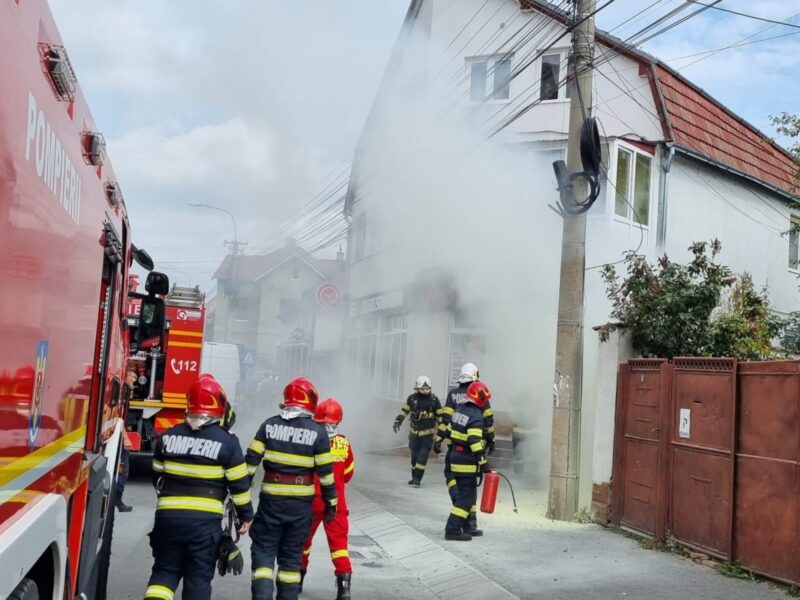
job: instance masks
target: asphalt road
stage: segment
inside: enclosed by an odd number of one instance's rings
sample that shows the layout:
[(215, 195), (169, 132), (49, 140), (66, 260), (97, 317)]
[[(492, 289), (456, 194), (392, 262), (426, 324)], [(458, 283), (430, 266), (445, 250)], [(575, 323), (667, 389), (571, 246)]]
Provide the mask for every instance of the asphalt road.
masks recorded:
[[(450, 506), (438, 463), (433, 458), (420, 490), (407, 487), (408, 467), (406, 458), (359, 455), (356, 477), (351, 485), (351, 555), (354, 565), (353, 598), (361, 600), (420, 599), (496, 600), (503, 598), (546, 600), (784, 600), (788, 597), (769, 584), (726, 578), (710, 569), (673, 554), (643, 549), (637, 542), (594, 525), (556, 523), (543, 518), (546, 496), (542, 490), (520, 485), (516, 495), (521, 510), (513, 514), (506, 489), (501, 491), (496, 513), (478, 517), (486, 536), (467, 542), (445, 542), (442, 533)], [(142, 599), (152, 563), (147, 535), (153, 524), (155, 495), (146, 477), (138, 476), (127, 486), (125, 500), (134, 506), (134, 512), (117, 515), (112, 556), (109, 597), (114, 600)], [(303, 600), (335, 599), (335, 583), (325, 541), (321, 529), (315, 542)], [(213, 598), (249, 598), (249, 548), (247, 538), (243, 545), (247, 566), (243, 576), (215, 577)]]

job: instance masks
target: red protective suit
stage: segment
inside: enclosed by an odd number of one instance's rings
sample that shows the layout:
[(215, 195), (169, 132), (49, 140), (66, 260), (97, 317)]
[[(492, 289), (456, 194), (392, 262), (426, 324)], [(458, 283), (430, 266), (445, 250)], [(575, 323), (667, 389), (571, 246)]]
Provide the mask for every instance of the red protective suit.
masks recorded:
[[(350, 481), (354, 473), (354, 459), (351, 445), (348, 439), (342, 434), (337, 434), (330, 439), (331, 451), (333, 458), (333, 471), (338, 501), (337, 506), (337, 513), (334, 520), (324, 525), (330, 551), (336, 575), (353, 572), (349, 557), (348, 542), (349, 525), (348, 512), (345, 491), (345, 484)], [(322, 500), (319, 482), (315, 477), (316, 494), (313, 503), (313, 513), (314, 517), (308, 537), (303, 547), (301, 570), (307, 570), (313, 538), (323, 518), (325, 506)]]

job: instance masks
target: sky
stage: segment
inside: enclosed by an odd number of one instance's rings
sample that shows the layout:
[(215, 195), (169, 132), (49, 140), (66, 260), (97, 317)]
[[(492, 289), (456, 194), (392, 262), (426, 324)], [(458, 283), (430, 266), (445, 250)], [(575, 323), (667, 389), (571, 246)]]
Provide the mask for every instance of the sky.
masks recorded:
[[(247, 241), (246, 253), (255, 253), (282, 243), (285, 233), (278, 227), (337, 174), (350, 159), (410, 0), (136, 0), (50, 0), (51, 8), (96, 121), (104, 136), (130, 213), (135, 243), (151, 252), (159, 268), (181, 285), (198, 284), (210, 291), (212, 273), (225, 253), (224, 240), (233, 238), (233, 224), (225, 213), (187, 206), (188, 202), (212, 204), (228, 210), (235, 215), (239, 241)], [(644, 49), (663, 59), (747, 120), (773, 135), (767, 116), (785, 111), (800, 112), (800, 31), (710, 10), (646, 44)], [(616, 0), (598, 14), (598, 26), (624, 39), (682, 1), (662, 0), (655, 10), (617, 29), (618, 25), (651, 2), (642, 0)], [(724, 0), (720, 6), (769, 18), (800, 23), (800, 0)], [(756, 34), (751, 40), (789, 34), (782, 38), (707, 55), (684, 57), (736, 43)]]

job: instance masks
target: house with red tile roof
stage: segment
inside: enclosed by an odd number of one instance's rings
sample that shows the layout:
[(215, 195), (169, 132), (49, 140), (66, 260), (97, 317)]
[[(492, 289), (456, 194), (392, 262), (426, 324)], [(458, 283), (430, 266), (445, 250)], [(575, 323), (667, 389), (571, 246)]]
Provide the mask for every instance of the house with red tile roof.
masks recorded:
[[(558, 198), (552, 162), (565, 157), (570, 107), (570, 16), (544, 0), (413, 0), (357, 147), (345, 209), (350, 225), (347, 262), (347, 291), (350, 299), (348, 341), (360, 397), (371, 410), (389, 415), (420, 373), (431, 376), (436, 394), (443, 394), (462, 362), (474, 361), (491, 389), (496, 412), (533, 416), (540, 458), (549, 456), (558, 291), (561, 254), (561, 218), (552, 208)], [(610, 477), (609, 432), (613, 432), (613, 389), (599, 376), (599, 342), (592, 328), (608, 321), (610, 307), (599, 272), (602, 265), (621, 263), (626, 251), (683, 261), (692, 242), (718, 238), (723, 244), (719, 260), (738, 272), (750, 272), (758, 286), (767, 286), (775, 309), (784, 313), (799, 309), (800, 239), (793, 223), (800, 223), (796, 163), (789, 153), (710, 94), (660, 60), (599, 30), (594, 51), (593, 99), (583, 110), (600, 120), (603, 170), (599, 197), (587, 215), (584, 332), (581, 426), (581, 505), (590, 504), (593, 471), (604, 482)], [(542, 478), (548, 473), (546, 458), (533, 469)]]
[(253, 365), (243, 365), (254, 376), (269, 373), (287, 378), (309, 373), (315, 349), (328, 350), (332, 344), (340, 344), (340, 333), (328, 326), (321, 332), (316, 325), (333, 317), (338, 321), (344, 275), (344, 256), (341, 252), (336, 258), (320, 258), (312, 255), (290, 239), (283, 246), (264, 254), (226, 256), (213, 275), (217, 283), (217, 294), (210, 304), (207, 331), (208, 340), (238, 344), (243, 355), (247, 353), (254, 357)]

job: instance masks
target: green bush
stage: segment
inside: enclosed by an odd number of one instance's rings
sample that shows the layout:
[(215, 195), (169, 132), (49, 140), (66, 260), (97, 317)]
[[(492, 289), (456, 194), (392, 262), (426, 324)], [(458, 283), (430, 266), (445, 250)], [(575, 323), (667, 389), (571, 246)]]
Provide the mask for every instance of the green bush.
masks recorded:
[[(630, 252), (624, 258), (627, 276), (621, 281), (613, 265), (605, 266), (602, 273), (612, 305), (611, 318), (625, 324), (630, 332), (634, 349), (642, 355), (669, 358), (677, 356), (731, 356), (745, 361), (777, 357), (772, 342), (784, 329), (786, 323), (773, 315), (766, 290), (758, 292), (748, 274), (738, 277), (727, 267), (715, 262), (722, 246), (718, 240), (694, 243), (689, 249), (693, 257), (688, 264), (673, 263), (665, 255), (654, 267), (643, 256)], [(601, 339), (606, 340), (613, 324), (600, 329)]]

